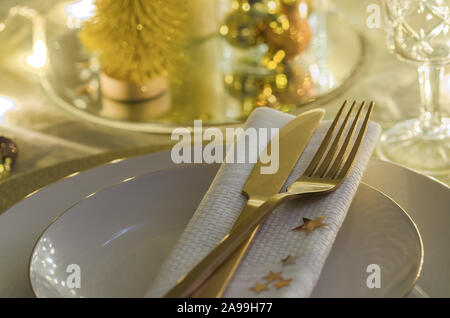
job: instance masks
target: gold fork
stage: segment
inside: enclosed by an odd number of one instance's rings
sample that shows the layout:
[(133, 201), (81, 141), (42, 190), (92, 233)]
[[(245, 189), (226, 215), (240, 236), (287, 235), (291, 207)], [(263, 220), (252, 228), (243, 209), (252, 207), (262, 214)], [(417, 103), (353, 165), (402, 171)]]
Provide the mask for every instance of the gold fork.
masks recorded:
[[(354, 101), (341, 125), (337, 134), (333, 139), (334, 133), (339, 123), (345, 107), (345, 103), (340, 109), (312, 160), (302, 176), (289, 186), (286, 191), (275, 195), (270, 198), (262, 198), (252, 199), (249, 204), (255, 205), (255, 209), (237, 221), (230, 233), (223, 238), (216, 248), (211, 251), (207, 256), (186, 275), (180, 279), (176, 285), (164, 297), (187, 297), (192, 295), (214, 272), (231, 254), (241, 246), (245, 248), (249, 245), (246, 241), (253, 237), (253, 232), (264, 219), (271, 212), (283, 202), (306, 196), (327, 193), (335, 190), (344, 180), (350, 170), (365, 135), (374, 105), (371, 101), (355, 141), (351, 144), (365, 106), (365, 101), (361, 105), (350, 127), (347, 131), (348, 124), (357, 102)], [(345, 134), (345, 140), (340, 143)], [(328, 145), (333, 141), (330, 147)]]

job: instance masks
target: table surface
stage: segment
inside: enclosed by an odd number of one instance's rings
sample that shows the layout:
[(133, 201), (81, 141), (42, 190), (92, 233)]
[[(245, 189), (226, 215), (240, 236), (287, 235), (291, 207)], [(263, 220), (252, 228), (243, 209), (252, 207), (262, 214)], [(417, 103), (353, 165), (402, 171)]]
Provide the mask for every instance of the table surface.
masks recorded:
[[(104, 127), (87, 122), (63, 111), (48, 98), (42, 90), (37, 77), (31, 70), (17, 64), (26, 53), (31, 43), (30, 27), (23, 23), (23, 30), (16, 31), (20, 36), (20, 44), (0, 32), (0, 39), (3, 48), (0, 54), (0, 96), (11, 98), (15, 103), (15, 107), (3, 115), (0, 111), (0, 134), (14, 139), (19, 146), (20, 156), (14, 170), (13, 176), (29, 173), (38, 169), (46, 168), (88, 156), (105, 154), (105, 158), (114, 156), (108, 154), (129, 149), (155, 149), (155, 145), (167, 145), (171, 143), (169, 135), (163, 135), (133, 132)], [(368, 5), (381, 3), (375, 0), (341, 0), (335, 2), (366, 37), (368, 45), (368, 55), (361, 74), (355, 84), (336, 100), (322, 105), (327, 111), (326, 118), (332, 118), (342, 99), (373, 100), (378, 104), (373, 117), (385, 128), (389, 127), (394, 123), (418, 115), (419, 95), (416, 70), (413, 66), (399, 61), (386, 50), (383, 28), (369, 28), (366, 24)], [(4, 17), (11, 6), (21, 4), (44, 6), (56, 1), (20, 1), (4, 0), (0, 5), (0, 18)], [(450, 74), (444, 84), (443, 105), (450, 107)], [(438, 178), (445, 183), (450, 184), (450, 175)]]

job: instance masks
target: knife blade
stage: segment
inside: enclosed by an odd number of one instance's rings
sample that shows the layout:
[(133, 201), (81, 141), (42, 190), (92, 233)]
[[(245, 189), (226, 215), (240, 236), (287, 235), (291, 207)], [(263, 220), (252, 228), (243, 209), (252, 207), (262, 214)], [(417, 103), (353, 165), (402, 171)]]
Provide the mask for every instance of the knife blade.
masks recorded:
[[(279, 132), (279, 170), (274, 174), (261, 174), (261, 168), (263, 164), (260, 160), (256, 163), (245, 184), (242, 191), (247, 196), (248, 200), (230, 233), (239, 227), (240, 223), (251, 215), (266, 201), (274, 195), (280, 192), (287, 179), (325, 113), (321, 108), (303, 113), (285, 125)], [(185, 276), (167, 293), (164, 297), (186, 297), (190, 296), (201, 297), (220, 297), (251, 242), (258, 229), (257, 226), (245, 242), (228, 258), (217, 257), (213, 260), (209, 255)], [(213, 262), (207, 262), (208, 256)], [(266, 148), (271, 149), (271, 142)]]

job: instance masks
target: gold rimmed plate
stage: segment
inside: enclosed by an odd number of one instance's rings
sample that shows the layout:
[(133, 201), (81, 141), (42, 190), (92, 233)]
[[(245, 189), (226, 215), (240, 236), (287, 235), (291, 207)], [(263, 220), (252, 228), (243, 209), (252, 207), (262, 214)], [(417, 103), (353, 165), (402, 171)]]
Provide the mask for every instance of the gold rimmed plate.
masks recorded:
[[(28, 279), (28, 268), (30, 255), (37, 240), (45, 227), (64, 210), (78, 202), (89, 194), (133, 176), (174, 167), (170, 151), (155, 147), (152, 151), (148, 148), (109, 153), (76, 160), (69, 163), (41, 170), (25, 175), (9, 179), (2, 183), (2, 209), (0, 215), (0, 297), (29, 297), (33, 295)], [(372, 158), (369, 163), (364, 176), (363, 181), (393, 198), (415, 221), (423, 238), (425, 254), (423, 270), (409, 297), (450, 297), (450, 254), (448, 248), (450, 233), (447, 228), (450, 221), (450, 188), (425, 176), (391, 163)], [(124, 158), (107, 164), (112, 158)], [(43, 184), (41, 180), (46, 180), (47, 185), (37, 190)], [(24, 189), (30, 193), (25, 199)], [(65, 175), (69, 177), (58, 180)], [(11, 192), (20, 194), (14, 196)]]
[[(87, 197), (64, 212), (43, 232), (36, 244), (30, 259), (30, 282), (37, 297), (139, 297), (144, 295), (156, 271), (181, 233), (208, 187), (217, 170), (218, 165), (189, 165), (181, 167), (167, 169), (134, 178), (130, 178)], [(362, 184), (359, 189), (325, 266), (313, 296), (318, 297), (404, 297), (413, 286), (420, 273), (423, 259), (423, 248), (420, 235), (413, 221), (394, 201), (367, 185)], [(379, 266), (382, 284), (379, 289), (367, 284), (370, 267)], [(73, 268), (79, 269), (79, 286), (73, 286), (70, 282)], [(170, 191), (177, 194), (176, 200), (167, 200), (166, 194)]]

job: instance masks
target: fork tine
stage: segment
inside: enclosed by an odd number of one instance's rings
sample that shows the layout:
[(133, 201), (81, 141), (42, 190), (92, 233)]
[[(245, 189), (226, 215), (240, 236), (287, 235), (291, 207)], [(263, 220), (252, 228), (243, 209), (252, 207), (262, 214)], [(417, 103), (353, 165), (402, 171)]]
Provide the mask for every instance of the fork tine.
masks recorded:
[(347, 158), (345, 163), (342, 169), (337, 176), (337, 178), (345, 178), (349, 171), (357, 154), (368, 127), (369, 122), (374, 106), (374, 102), (372, 101), (366, 113), (366, 116), (358, 134), (357, 138), (348, 157)]
[(347, 102), (347, 100), (346, 99), (337, 114), (321, 144), (310, 163), (306, 170), (305, 169), (304, 175), (309, 176), (311, 176), (317, 167), (321, 160), (323, 155), (327, 149), (328, 145), (332, 138), (334, 131), (338, 124), (342, 114)]
[(354, 108), (356, 104), (356, 101), (354, 101), (343, 122), (342, 123), (340, 128), (337, 134), (334, 138), (334, 140), (330, 148), (325, 156), (323, 161), (318, 169), (314, 175), (316, 176), (323, 177), (326, 173), (338, 149), (340, 141), (345, 132), (351, 116), (353, 112)]
[(358, 111), (348, 132), (344, 142), (332, 166), (325, 176), (326, 177), (330, 178), (334, 178), (337, 174), (338, 173), (345, 155), (346, 155), (351, 141), (352, 140), (358, 124), (360, 117), (365, 106), (365, 102), (362, 102), (361, 106), (360, 106)]

